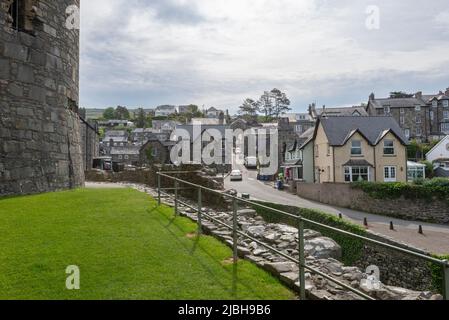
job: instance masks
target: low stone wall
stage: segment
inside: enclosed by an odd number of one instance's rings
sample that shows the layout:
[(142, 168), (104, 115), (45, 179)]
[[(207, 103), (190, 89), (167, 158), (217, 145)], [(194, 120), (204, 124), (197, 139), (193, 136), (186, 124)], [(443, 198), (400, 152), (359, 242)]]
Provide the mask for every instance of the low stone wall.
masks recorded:
[[(222, 190), (222, 182), (223, 178), (215, 176), (214, 172), (198, 170), (202, 167), (187, 165), (181, 167), (169, 166), (145, 168), (139, 168), (135, 170), (128, 170), (120, 172), (112, 172), (100, 170), (93, 170), (85, 172), (86, 181), (95, 182), (132, 183), (143, 184), (152, 187), (157, 187), (157, 171), (173, 172), (172, 176), (194, 183), (213, 190)], [(222, 196), (208, 191), (203, 191), (202, 198), (203, 203), (213, 207), (220, 207), (226, 203)], [(198, 190), (187, 185), (179, 185), (179, 195), (193, 199), (198, 199)], [(161, 177), (161, 187), (164, 189), (170, 189), (174, 188), (174, 180), (165, 177)], [(168, 193), (173, 193), (173, 190), (164, 190)], [(185, 172), (180, 175), (179, 171)]]
[(373, 198), (361, 190), (351, 188), (350, 184), (331, 183), (315, 184), (298, 182), (297, 187), (297, 196), (327, 204), (384, 215), (402, 219), (445, 224), (449, 224), (449, 206), (446, 201), (437, 200), (427, 201), (424, 199), (418, 199), (414, 200), (402, 198), (391, 200)]

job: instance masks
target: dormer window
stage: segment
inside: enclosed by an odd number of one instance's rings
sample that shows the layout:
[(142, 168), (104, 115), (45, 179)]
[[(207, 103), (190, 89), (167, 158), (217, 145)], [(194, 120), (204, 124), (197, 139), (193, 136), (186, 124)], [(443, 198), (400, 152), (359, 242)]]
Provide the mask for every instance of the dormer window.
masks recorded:
[(391, 109), (390, 111), (390, 106), (384, 106), (384, 114), (386, 115), (390, 115)]
[(437, 100), (433, 100), (432, 103), (432, 107), (436, 107), (435, 108), (439, 105), (438, 104)]
[(448, 108), (449, 106), (449, 100), (443, 100), (443, 107)]
[(420, 112), (421, 110), (421, 106), (415, 106), (415, 111)]

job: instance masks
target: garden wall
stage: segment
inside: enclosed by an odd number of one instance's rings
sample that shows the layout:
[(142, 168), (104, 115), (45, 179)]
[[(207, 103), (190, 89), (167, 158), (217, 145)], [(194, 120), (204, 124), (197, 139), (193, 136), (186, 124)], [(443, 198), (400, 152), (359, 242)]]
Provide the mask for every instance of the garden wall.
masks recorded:
[(445, 224), (449, 224), (449, 202), (438, 199), (414, 199), (406, 198), (402, 196), (396, 199), (378, 199), (371, 196), (361, 189), (353, 188), (350, 184), (332, 183), (315, 184), (298, 182), (297, 187), (297, 195), (304, 198), (331, 205), (369, 212), (371, 213), (389, 216), (402, 219)]

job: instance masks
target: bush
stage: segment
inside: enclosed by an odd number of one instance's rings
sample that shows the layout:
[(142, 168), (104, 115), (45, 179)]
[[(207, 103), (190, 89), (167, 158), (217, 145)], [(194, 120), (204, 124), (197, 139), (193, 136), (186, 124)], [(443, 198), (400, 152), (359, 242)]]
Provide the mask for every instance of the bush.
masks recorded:
[[(443, 268), (441, 265), (430, 262), (429, 261), (429, 265), (432, 273), (432, 285), (435, 290), (442, 294), (443, 292), (443, 282), (442, 284), (443, 278)], [(449, 255), (434, 255), (435, 258), (443, 260), (449, 260)]]
[(360, 189), (372, 197), (378, 199), (397, 199), (401, 197), (408, 199), (422, 199), (431, 200), (435, 198), (442, 200), (449, 200), (449, 179), (441, 178), (433, 178), (435, 179), (423, 181), (419, 180), (412, 184), (399, 182), (393, 183), (387, 183), (369, 182), (365, 181), (352, 183), (352, 187), (356, 189)]

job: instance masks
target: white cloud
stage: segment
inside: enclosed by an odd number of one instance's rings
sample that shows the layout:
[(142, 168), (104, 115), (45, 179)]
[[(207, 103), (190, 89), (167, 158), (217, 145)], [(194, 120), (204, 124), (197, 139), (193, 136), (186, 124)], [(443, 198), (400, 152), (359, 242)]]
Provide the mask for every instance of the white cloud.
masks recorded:
[[(365, 28), (366, 6), (372, 4), (368, 1), (355, 2), (347, 0), (334, 1), (320, 0), (191, 0), (115, 1), (96, 0), (82, 3), (82, 105), (100, 107), (114, 103), (115, 95), (103, 95), (108, 91), (121, 93), (124, 104), (150, 106), (162, 103), (194, 103), (234, 108), (247, 96), (254, 97), (275, 86), (287, 92), (294, 102), (303, 104), (308, 99), (320, 99), (319, 94), (340, 101), (344, 95), (353, 102), (350, 96), (353, 90), (351, 83), (372, 81), (370, 90), (376, 90), (379, 74), (384, 70), (387, 78), (401, 77), (405, 73), (424, 74), (431, 71), (447, 69), (449, 63), (447, 34), (437, 32), (448, 19), (440, 12), (424, 11), (418, 1), (376, 1), (381, 10), (381, 30), (370, 31)], [(339, 79), (351, 79), (343, 83), (329, 83)], [(441, 6), (449, 7), (445, 1), (435, 0)], [(449, 76), (439, 75), (449, 84)], [(326, 93), (320, 92), (320, 88), (326, 88)]]

